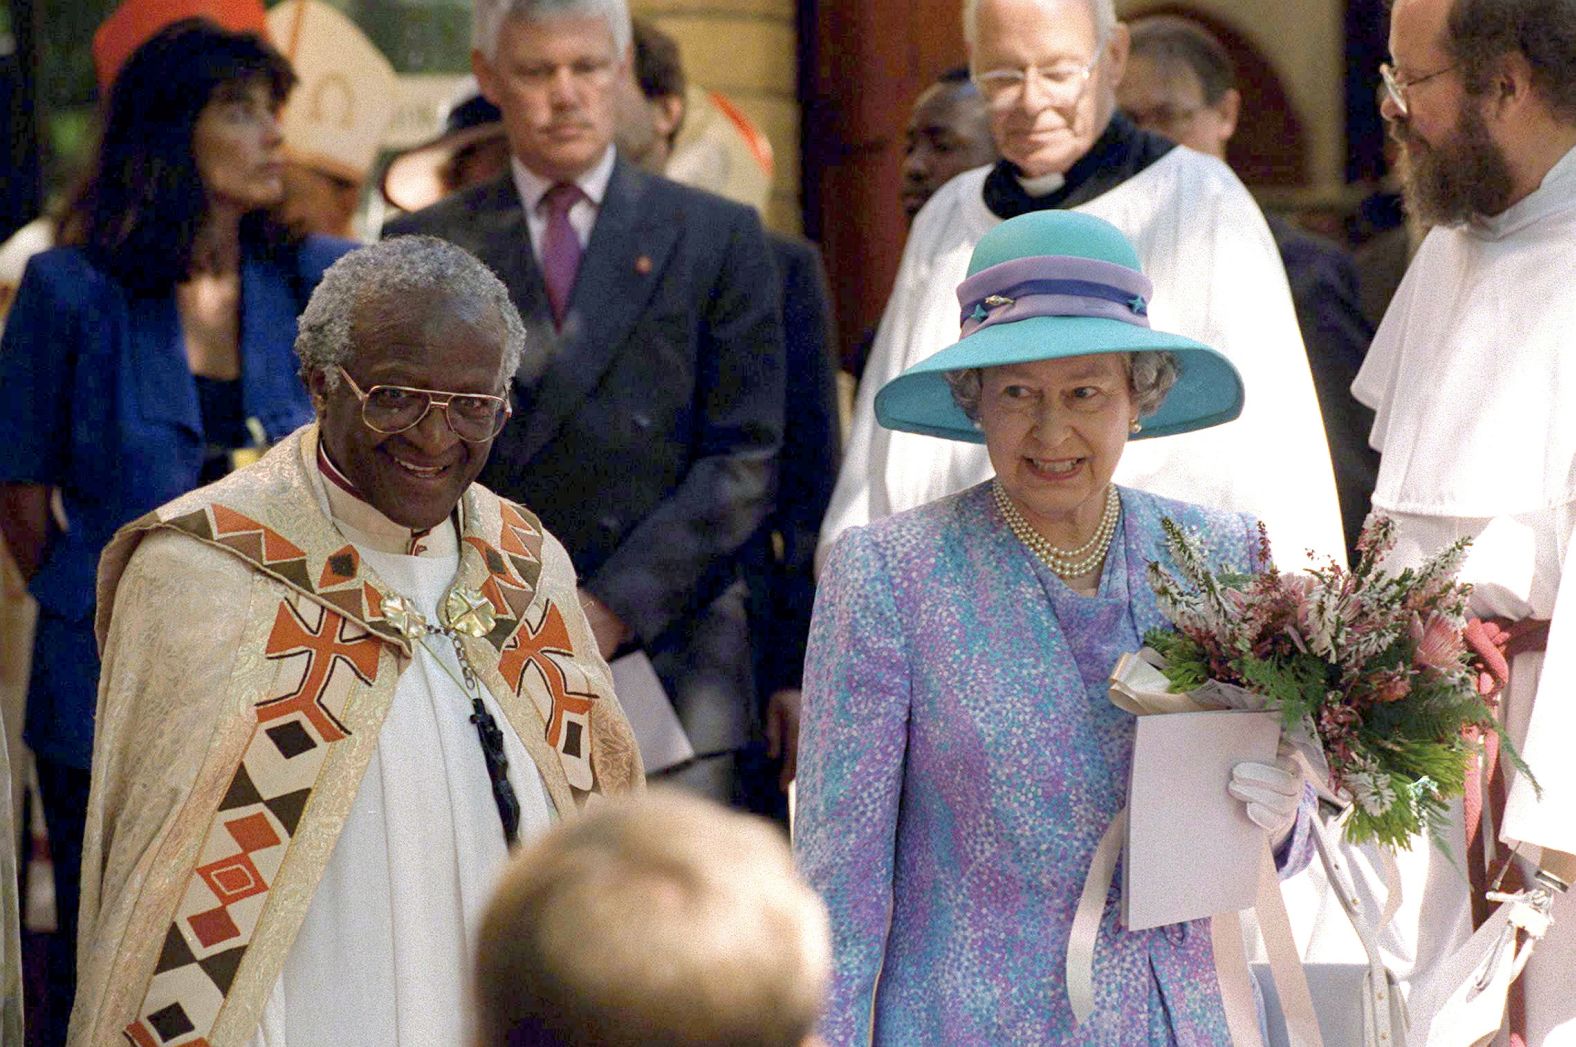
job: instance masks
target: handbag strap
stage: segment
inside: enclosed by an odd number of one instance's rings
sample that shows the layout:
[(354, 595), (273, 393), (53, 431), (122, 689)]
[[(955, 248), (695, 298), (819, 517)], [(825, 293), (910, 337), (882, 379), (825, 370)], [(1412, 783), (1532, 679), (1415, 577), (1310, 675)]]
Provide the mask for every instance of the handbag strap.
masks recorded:
[[(1317, 852), (1331, 888), (1357, 934), (1367, 957), (1368, 971), (1365, 981), (1366, 996), (1363, 1001), (1366, 1043), (1380, 1047), (1402, 1047), (1406, 1033), (1407, 1018), (1404, 999), (1397, 994), (1396, 980), (1385, 966), (1377, 941), (1378, 927), (1365, 919), (1363, 900), (1356, 890), (1330, 826), (1316, 814), (1311, 820), (1311, 830)], [(1398, 881), (1390, 884), (1390, 900), (1382, 916), (1382, 922), (1388, 922), (1399, 896)], [(1394, 865), (1392, 860), (1386, 869), (1386, 880), (1390, 879)], [(1398, 1015), (1402, 1027), (1395, 1030), (1392, 1015)]]

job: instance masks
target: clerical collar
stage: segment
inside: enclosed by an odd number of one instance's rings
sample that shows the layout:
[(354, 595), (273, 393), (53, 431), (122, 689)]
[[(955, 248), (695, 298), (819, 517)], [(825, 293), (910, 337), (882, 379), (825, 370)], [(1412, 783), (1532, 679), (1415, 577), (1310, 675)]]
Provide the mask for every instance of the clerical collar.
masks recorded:
[(1034, 177), (1025, 176), (1020, 174), (1015, 176), (1019, 184), (1026, 193), (1033, 197), (1044, 197), (1066, 185), (1066, 176), (1060, 172), (1053, 172), (1044, 176)]
[(1176, 145), (1170, 140), (1139, 128), (1124, 114), (1117, 110), (1090, 150), (1057, 179), (1049, 176), (1027, 180), (1015, 165), (1005, 160), (999, 161), (987, 176), (983, 190), (983, 201), (993, 214), (1004, 220), (1037, 211), (1081, 206), (1118, 187), (1169, 153)]
[(363, 498), (356, 486), (331, 459), (321, 438), (318, 443), (316, 460), (330, 514), (338, 528), (353, 542), (387, 554), (430, 557), (455, 556), (458, 552), (459, 506), (444, 525), (424, 530), (415, 530), (396, 523)]

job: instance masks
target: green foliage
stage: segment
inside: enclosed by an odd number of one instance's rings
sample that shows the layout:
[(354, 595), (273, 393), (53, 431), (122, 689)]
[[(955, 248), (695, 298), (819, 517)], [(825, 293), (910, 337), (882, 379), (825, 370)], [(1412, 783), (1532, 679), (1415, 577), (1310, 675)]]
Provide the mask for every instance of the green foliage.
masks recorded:
[(1266, 697), (1269, 707), (1281, 711), (1284, 723), (1291, 726), (1306, 716), (1315, 716), (1328, 694), (1326, 662), (1308, 655), (1298, 654), (1291, 657), (1263, 659), (1246, 656), (1235, 663), (1246, 687)]
[(1144, 643), (1158, 652), (1167, 661), (1163, 673), (1178, 692), (1189, 691), (1201, 686), (1209, 679), (1208, 665), (1201, 648), (1184, 634), (1175, 631), (1155, 629), (1145, 634)]
[(1161, 564), (1150, 565), (1149, 577), (1160, 606), (1177, 630), (1151, 630), (1144, 641), (1166, 659), (1165, 675), (1177, 691), (1193, 690), (1212, 679), (1249, 689), (1282, 715), (1285, 725), (1311, 721), (1331, 769), (1331, 786), (1353, 803), (1345, 830), (1348, 840), (1402, 848), (1424, 830), (1436, 839), (1451, 798), (1462, 794), (1477, 746), (1467, 739), (1491, 730), (1498, 735), (1507, 760), (1530, 778), (1530, 772), (1475, 686), (1476, 672), (1462, 637), (1469, 588), (1454, 580), (1468, 543), (1459, 540), (1417, 568), (1389, 575), (1381, 566), (1394, 541), (1394, 523), (1379, 516), (1364, 531), (1358, 568), (1350, 572), (1335, 563), (1294, 577), (1270, 568), (1256, 575), (1209, 570), (1199, 541), (1168, 520), (1164, 525), (1173, 573)]

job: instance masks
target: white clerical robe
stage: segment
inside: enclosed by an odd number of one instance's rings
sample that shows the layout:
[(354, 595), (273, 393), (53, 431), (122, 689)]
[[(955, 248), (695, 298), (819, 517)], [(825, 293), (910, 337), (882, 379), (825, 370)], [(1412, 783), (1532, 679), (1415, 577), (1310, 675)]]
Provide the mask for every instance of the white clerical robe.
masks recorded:
[[(415, 644), (416, 659), (400, 676), (374, 752), (337, 843), (264, 1012), (250, 1047), (326, 1047), (330, 1045), (375, 1044), (404, 1047), (474, 1043), (474, 1008), (470, 986), (476, 931), (509, 855), (460, 668), (450, 642), (440, 635)], [(447, 521), (424, 540), (421, 556), (389, 552), (388, 533), (401, 530), (364, 504), (328, 486), (336, 522), (376, 574), (435, 623), (438, 604), (453, 581), (460, 560), (454, 526)], [(521, 804), (519, 839), (528, 842), (546, 831), (554, 814), (533, 761), (490, 694), (482, 689), (482, 698), (503, 733), (509, 779)], [(369, 526), (365, 531), (346, 524), (346, 514)]]
[[(1109, 220), (1132, 241), (1155, 290), (1149, 313), (1153, 327), (1193, 338), (1224, 352), (1241, 371), (1247, 392), (1241, 418), (1206, 431), (1128, 444), (1115, 474), (1118, 483), (1211, 507), (1250, 512), (1267, 524), (1282, 566), (1297, 566), (1308, 549), (1344, 560), (1341, 522), (1325, 433), (1285, 274), (1262, 214), (1230, 169), (1217, 160), (1179, 146), (1122, 185), (1075, 209)], [(960, 308), (955, 293), (978, 239), (1000, 222), (982, 200), (987, 167), (961, 174), (938, 191), (917, 216), (864, 372), (843, 465), (821, 533), (820, 557), (842, 531), (965, 489), (992, 474), (984, 446), (884, 430), (874, 419), (874, 396), (885, 382), (958, 339)]]
[[(1542, 788), (1541, 798), (1521, 775), (1513, 780), (1501, 839), (1576, 853), (1576, 762), (1569, 751), (1576, 738), (1576, 583), (1561, 585), (1576, 574), (1576, 299), (1568, 289), (1576, 249), (1576, 156), (1575, 151), (1562, 159), (1533, 194), (1495, 218), (1429, 233), (1389, 309), (1352, 391), (1377, 411), (1372, 444), (1383, 453), (1373, 505), (1398, 519), (1398, 545), (1390, 561), (1395, 568), (1413, 565), (1461, 536), (1474, 538), (1460, 577), (1474, 586), (1471, 608), (1475, 615), (1551, 619), (1547, 652), (1519, 656), (1504, 707), (1511, 733)], [(1469, 892), (1463, 874), (1421, 840), (1399, 858), (1404, 901), (1396, 920), (1381, 936), (1387, 960), (1419, 999), (1432, 969), (1470, 933)], [(1529, 1045), (1576, 1046), (1576, 897), (1557, 898), (1554, 926), (1526, 970)], [(1309, 959), (1337, 958), (1351, 944), (1336, 933), (1323, 940), (1317, 927)], [(1382, 894), (1371, 851), (1354, 857), (1371, 898)], [(1452, 1045), (1449, 1029), (1434, 1029), (1427, 1044)], [(1415, 1014), (1419, 1044), (1430, 1016)], [(1462, 850), (1459, 826), (1449, 829), (1456, 853)]]

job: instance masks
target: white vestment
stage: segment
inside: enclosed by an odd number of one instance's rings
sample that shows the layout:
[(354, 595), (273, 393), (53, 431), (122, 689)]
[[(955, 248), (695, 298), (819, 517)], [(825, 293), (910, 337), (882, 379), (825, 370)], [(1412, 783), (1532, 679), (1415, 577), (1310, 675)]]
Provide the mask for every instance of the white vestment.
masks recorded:
[[(475, 1029), (471, 979), (477, 928), (509, 855), (458, 660), (447, 637), (435, 636), (415, 644), (416, 659), (401, 675), (360, 788), (251, 1042), (251, 1047), (326, 1047), (330, 1045), (383, 1044), (395, 1047), (474, 1043)], [(346, 510), (385, 533), (396, 526), (334, 489), (330, 500), (336, 522), (376, 574), (436, 623), (438, 604), (452, 583), (459, 564), (458, 541), (447, 521), (431, 534), (424, 556), (389, 552), (390, 543), (345, 523)], [(509, 780), (520, 802), (519, 840), (526, 843), (545, 832), (554, 816), (539, 772), (503, 713), (483, 687), (482, 698), (503, 733)]]
[[(1576, 852), (1576, 618), (1576, 584), (1561, 585), (1562, 578), (1576, 576), (1576, 304), (1568, 286), (1576, 245), (1576, 158), (1576, 151), (1563, 158), (1535, 193), (1497, 217), (1459, 228), (1433, 230), (1425, 240), (1387, 313), (1352, 391), (1377, 411), (1372, 444), (1383, 453), (1373, 506), (1397, 519), (1399, 538), (1391, 566), (1412, 566), (1460, 536), (1475, 539), (1460, 577), (1474, 586), (1471, 608), (1479, 616), (1551, 619), (1547, 653), (1523, 654), (1512, 667), (1512, 687), (1502, 701), (1511, 733), (1542, 788), (1541, 798), (1519, 774), (1512, 783), (1501, 840)], [(1421, 840), (1399, 858), (1404, 902), (1397, 918), (1381, 937), (1387, 960), (1414, 992), (1428, 985), (1429, 972), (1470, 933), (1469, 893), (1464, 875)], [(1576, 896), (1557, 898), (1554, 927), (1536, 951), (1526, 973), (1529, 1045), (1576, 1046)], [(1343, 935), (1319, 939), (1319, 926), (1309, 959), (1341, 958)], [(1355, 856), (1370, 897), (1382, 894), (1369, 852)], [(1434, 1029), (1427, 1044), (1451, 1045), (1450, 1029)], [(1464, 846), (1458, 824), (1448, 830), (1455, 856)], [(1418, 1044), (1430, 1015), (1413, 1015)]]
[[(1297, 567), (1308, 549), (1344, 560), (1341, 522), (1325, 433), (1284, 269), (1261, 212), (1229, 168), (1217, 160), (1178, 146), (1133, 178), (1076, 209), (1110, 221), (1130, 239), (1155, 290), (1148, 314), (1154, 328), (1193, 338), (1225, 353), (1243, 374), (1247, 400), (1240, 419), (1202, 432), (1129, 443), (1114, 475), (1118, 483), (1207, 506), (1253, 513), (1268, 526), (1281, 565)], [(965, 489), (993, 474), (984, 446), (887, 430), (874, 419), (874, 396), (888, 380), (958, 339), (961, 310), (955, 295), (978, 239), (1000, 222), (982, 201), (987, 167), (961, 174), (938, 191), (916, 218), (860, 384), (846, 456), (821, 533), (820, 557), (842, 531)]]

